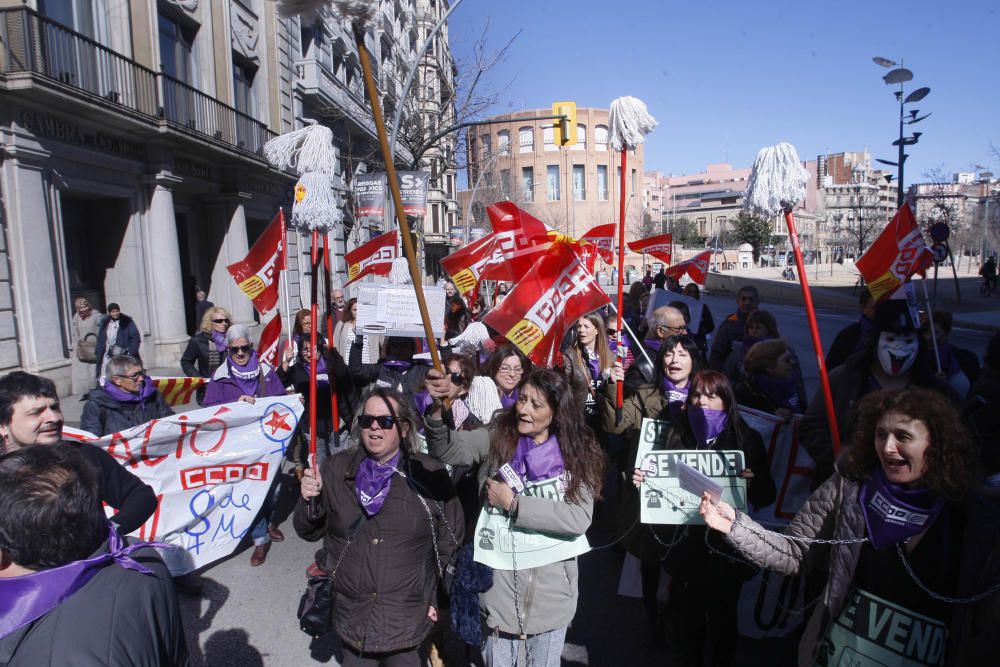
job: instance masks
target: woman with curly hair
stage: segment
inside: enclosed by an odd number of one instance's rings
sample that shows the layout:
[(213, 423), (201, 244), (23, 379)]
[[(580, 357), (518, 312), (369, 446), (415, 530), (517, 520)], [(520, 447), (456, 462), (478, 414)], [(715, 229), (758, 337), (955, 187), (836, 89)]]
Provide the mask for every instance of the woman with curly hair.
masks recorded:
[(995, 663), (996, 629), (1000, 624), (1000, 554), (997, 497), (987, 498), (988, 489), (978, 489), (978, 455), (952, 404), (938, 393), (917, 388), (898, 391), (880, 391), (866, 396), (858, 407), (850, 450), (840, 459), (838, 470), (813, 493), (782, 535), (769, 532), (722, 501), (716, 505), (704, 497), (700, 509), (709, 527), (724, 534), (726, 542), (755, 564), (791, 576), (813, 566), (827, 571), (827, 584), (800, 640), (799, 665), (835, 665), (865, 649), (892, 665), (967, 665)]
[[(449, 465), (474, 465), (481, 462), (479, 480), (486, 511), (504, 513), (513, 529), (578, 543), (577, 555), (589, 549), (584, 535), (591, 523), (594, 501), (599, 497), (604, 459), (591, 430), (581, 420), (582, 405), (561, 373), (548, 369), (535, 369), (528, 375), (514, 407), (498, 414), (489, 430), (450, 431), (443, 421), (443, 400), (456, 398), (458, 392), (448, 378), (434, 370), (428, 372), (427, 384), (434, 403), (425, 414), (425, 433), (430, 455)], [(578, 575), (576, 555), (530, 568), (493, 569), (493, 585), (479, 596), (487, 635), (482, 644), (486, 667), (518, 664), (519, 643), (525, 640), (530, 662), (539, 667), (558, 666), (567, 628), (575, 615), (578, 596)], [(509, 484), (496, 477), (501, 466), (516, 475), (529, 492), (517, 494)], [(531, 487), (554, 479), (558, 494), (532, 495)]]

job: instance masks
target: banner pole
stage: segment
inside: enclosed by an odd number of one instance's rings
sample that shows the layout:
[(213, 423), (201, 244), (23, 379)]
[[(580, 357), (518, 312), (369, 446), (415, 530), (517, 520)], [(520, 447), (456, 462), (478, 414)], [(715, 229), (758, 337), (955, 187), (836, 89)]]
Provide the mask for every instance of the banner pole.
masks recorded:
[[(286, 349), (290, 350), (292, 346), (292, 318), (290, 306), (290, 297), (287, 279), (288, 265), (288, 253), (287, 230), (284, 217), (283, 208), (279, 208), (279, 216), (281, 231), (283, 262), (284, 269), (281, 272), (281, 283), (283, 298), (286, 329)], [(284, 358), (278, 360), (279, 366)]]
[[(636, 344), (637, 349), (639, 349), (643, 356), (652, 367), (653, 363), (641, 342), (626, 321), (623, 318), (622, 323), (625, 329), (632, 339)], [(617, 312), (617, 309), (613, 303), (609, 303), (608, 305)]]
[[(619, 245), (618, 252), (617, 308), (617, 328), (616, 332), (618, 345), (618, 353), (620, 357), (624, 350), (622, 345), (623, 313), (624, 256), (625, 244), (626, 182), (627, 149), (624, 145), (621, 150), (620, 196), (618, 238)], [(616, 424), (621, 423), (623, 402), (623, 383), (617, 383), (615, 409), (615, 416)]]
[(926, 279), (921, 277), (921, 283), (925, 297), (925, 303), (928, 315), (928, 323), (932, 341), (938, 374), (943, 374), (939, 349), (934, 324), (931, 301), (926, 284)]
[[(333, 348), (334, 323), (333, 310), (331, 299), (331, 280), (330, 269), (331, 265), (328, 233), (323, 235), (323, 264), (324, 286), (326, 294), (326, 314), (328, 334), (328, 350)], [(328, 369), (328, 380), (331, 393), (331, 413), (332, 429), (331, 434), (336, 440), (339, 430), (339, 415), (336, 384), (332, 364)]]
[[(309, 467), (317, 474), (316, 450), (317, 446), (316, 438), (317, 408), (317, 373), (318, 295), (319, 247), (319, 231), (313, 228), (311, 236), (312, 245), (310, 250), (312, 271), (310, 283), (311, 300), (310, 352), (309, 386), (310, 390), (309, 403)], [(318, 512), (318, 497), (315, 497), (310, 500), (310, 508), (314, 516)]]

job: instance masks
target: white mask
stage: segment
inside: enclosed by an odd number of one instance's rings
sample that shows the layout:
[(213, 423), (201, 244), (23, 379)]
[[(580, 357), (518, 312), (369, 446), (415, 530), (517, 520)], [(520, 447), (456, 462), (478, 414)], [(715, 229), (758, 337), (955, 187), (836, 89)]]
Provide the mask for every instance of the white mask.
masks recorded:
[(880, 332), (877, 347), (877, 356), (880, 366), (887, 375), (895, 377), (904, 374), (912, 367), (916, 360), (919, 347), (918, 335), (914, 332), (902, 333)]

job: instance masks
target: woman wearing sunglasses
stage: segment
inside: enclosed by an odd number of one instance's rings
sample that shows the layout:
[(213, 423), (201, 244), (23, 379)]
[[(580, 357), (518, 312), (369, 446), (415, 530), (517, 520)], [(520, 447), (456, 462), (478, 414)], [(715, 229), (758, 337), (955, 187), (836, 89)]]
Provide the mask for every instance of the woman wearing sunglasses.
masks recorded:
[[(435, 402), (425, 414), (425, 434), (430, 455), (451, 466), (478, 465), (485, 515), (504, 522), (508, 529), (531, 533), (526, 542), (537, 545), (537, 540), (552, 540), (551, 561), (536, 555), (540, 562), (535, 566), (518, 566), (516, 552), (511, 559), (512, 568), (493, 568), (492, 587), (478, 596), (485, 621), (483, 655), (487, 667), (517, 664), (522, 641), (526, 641), (528, 663), (541, 667), (558, 667), (568, 626), (575, 615), (578, 597), (578, 572), (576, 555), (589, 550), (584, 534), (590, 526), (594, 503), (600, 492), (604, 459), (591, 430), (584, 423), (582, 402), (561, 372), (543, 368), (531, 371), (522, 388), (515, 406), (498, 414), (488, 430), (456, 431), (445, 426), (443, 399), (455, 400), (459, 393), (448, 377), (433, 369), (428, 372), (428, 388)], [(503, 536), (483, 525), (473, 540), (484, 549), (497, 552), (493, 542)], [(511, 553), (504, 545), (499, 549)]]
[[(301, 483), (301, 500), (295, 510), (293, 524), (299, 536), (308, 541), (324, 540), (316, 556), (317, 565), (332, 579), (335, 596), (333, 625), (345, 648), (343, 666), (368, 665), (421, 666), (418, 649), (438, 619), (436, 594), (440, 576), (464, 537), (462, 512), (444, 466), (416, 450), (416, 417), (407, 396), (375, 386), (364, 393), (361, 410), (352, 424), (351, 440), (359, 445), (330, 457), (316, 472), (307, 469)], [(308, 500), (318, 497), (314, 508)]]
[[(274, 369), (259, 360), (251, 342), (250, 330), (244, 325), (237, 324), (230, 327), (226, 333), (227, 357), (215, 372), (207, 387), (203, 401), (204, 407), (241, 401), (253, 404), (257, 398), (285, 395), (285, 387)], [(284, 541), (283, 533), (270, 521), (277, 496), (281, 493), (281, 475), (277, 475), (264, 501), (260, 516), (250, 529), (255, 547), (250, 562), (255, 567), (265, 562), (272, 541)]]
[[(226, 335), (231, 323), (231, 315), (225, 308), (216, 306), (208, 309), (202, 318), (199, 330), (191, 338), (181, 358), (181, 366), (186, 376), (195, 377), (210, 378), (226, 358), (227, 350)], [(198, 391), (199, 404), (204, 400), (204, 388)]]

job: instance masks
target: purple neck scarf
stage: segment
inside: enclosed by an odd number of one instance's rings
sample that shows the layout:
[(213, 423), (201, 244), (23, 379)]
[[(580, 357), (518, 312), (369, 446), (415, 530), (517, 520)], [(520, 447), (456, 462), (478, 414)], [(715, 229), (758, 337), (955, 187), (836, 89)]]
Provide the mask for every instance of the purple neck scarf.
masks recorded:
[[(317, 387), (321, 388), (324, 387), (329, 386), (329, 375), (327, 365), (324, 357), (320, 355), (319, 360), (316, 366), (317, 380)], [(311, 373), (310, 364), (303, 359), (303, 367), (307, 374)]]
[(927, 488), (909, 489), (888, 482), (881, 467), (877, 465), (868, 481), (860, 488), (858, 496), (872, 545), (877, 550), (905, 541), (927, 529), (940, 512), (944, 505), (944, 501)]
[(382, 508), (389, 491), (393, 475), (401, 456), (401, 450), (386, 462), (380, 465), (374, 458), (366, 456), (359, 466), (355, 481), (355, 493), (361, 507), (368, 517), (376, 515)]
[(515, 471), (528, 481), (532, 482), (554, 478), (560, 476), (565, 469), (564, 461), (555, 435), (550, 435), (545, 441), (539, 444), (529, 437), (525, 436), (520, 436), (511, 464)]
[(688, 419), (699, 449), (706, 446), (717, 438), (720, 433), (725, 429), (728, 423), (728, 416), (726, 411), (700, 407), (695, 405), (688, 405)]
[(664, 394), (667, 400), (671, 421), (675, 421), (682, 415), (683, 407), (688, 395), (690, 383), (681, 389), (676, 385), (664, 374), (662, 381), (662, 386)]
[(108, 380), (104, 384), (102, 388), (105, 393), (116, 401), (124, 403), (137, 403), (144, 402), (152, 396), (156, 390), (153, 382), (149, 377), (145, 377), (138, 393), (127, 392)]
[(226, 351), (227, 345), (226, 337), (226, 333), (221, 333), (213, 330), (211, 333), (211, 337), (214, 342), (216, 346), (216, 352), (222, 353)]
[(583, 351), (586, 356), (592, 380), (596, 380), (600, 379), (601, 375), (600, 360), (599, 355), (595, 352), (583, 345)]
[(256, 396), (259, 386), (258, 379), (261, 369), (256, 351), (252, 351), (250, 356), (246, 364), (242, 366), (236, 364), (234, 360), (230, 357), (228, 361), (229, 376), (233, 379), (244, 395), (252, 396)]
[(8, 579), (0, 579), (0, 640), (20, 628), (40, 618), (54, 609), (63, 601), (79, 590), (103, 568), (113, 563), (125, 568), (148, 575), (155, 574), (129, 556), (134, 551), (152, 546), (167, 546), (159, 543), (142, 543), (126, 546), (112, 524), (108, 522), (108, 552), (83, 560), (75, 561), (63, 566)]
[(777, 406), (790, 409), (796, 413), (801, 413), (796, 387), (796, 382), (793, 377), (785, 378), (778, 378), (765, 372), (752, 375), (752, 382), (755, 388)]
[(509, 394), (504, 393), (503, 390), (499, 390), (499, 399), (504, 409), (508, 409), (517, 403), (519, 395), (519, 391), (516, 386)]
[(744, 335), (742, 342), (744, 352), (748, 351), (754, 345), (760, 342), (774, 339), (774, 337), (769, 335), (761, 336), (750, 336)]
[(644, 345), (649, 349), (656, 353), (659, 352), (662, 345), (662, 340), (658, 338), (648, 338), (644, 340)]

